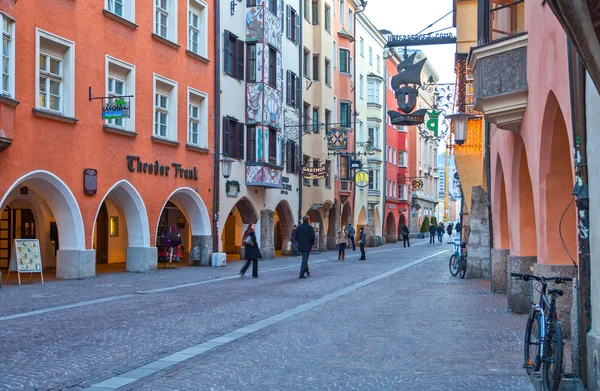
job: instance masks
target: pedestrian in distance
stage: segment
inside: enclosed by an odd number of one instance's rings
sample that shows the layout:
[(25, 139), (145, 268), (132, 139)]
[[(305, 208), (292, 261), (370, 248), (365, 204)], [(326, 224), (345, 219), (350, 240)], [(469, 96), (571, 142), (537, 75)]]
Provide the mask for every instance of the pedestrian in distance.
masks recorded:
[(429, 244), (430, 243), (431, 244), (435, 243), (435, 236), (437, 231), (437, 227), (433, 224), (429, 226), (430, 240)]
[(440, 222), (438, 227), (437, 228), (437, 229), (438, 240), (441, 244), (443, 236), (445, 232), (445, 230), (443, 225), (444, 224)]
[(347, 245), (348, 241), (348, 234), (344, 226), (342, 226), (338, 232), (336, 238), (336, 244), (338, 247), (338, 260), (342, 260), (342, 262), (345, 258), (345, 249)]
[(353, 252), (354, 251), (356, 251), (355, 238), (356, 233), (354, 228), (351, 223), (350, 225), (349, 223), (348, 232), (348, 237), (352, 245)]
[(297, 226), (295, 225), (293, 225), (293, 229), (291, 235), (292, 248), (294, 256), (295, 257), (297, 257), (299, 255), (298, 246), (296, 235)]
[(366, 260), (365, 248), (366, 236), (365, 232), (363, 227), (361, 227), (359, 231), (359, 241), (358, 241), (360, 249), (361, 254), (361, 258), (358, 259), (363, 261)]
[(460, 236), (461, 231), (462, 227), (460, 223), (461, 222), (457, 222), (455, 226), (455, 228), (456, 234)]
[(303, 223), (297, 228), (296, 232), (296, 236), (299, 250), (302, 256), (302, 261), (299, 278), (307, 278), (310, 274), (308, 263), (309, 255), (316, 240), (315, 236), (315, 232), (314, 228), (310, 224), (310, 220), (308, 216), (303, 216)]
[(410, 243), (409, 236), (410, 234), (407, 226), (403, 224), (402, 229), (402, 234), (404, 247), (410, 247)]
[(242, 244), (245, 248), (245, 255), (246, 263), (240, 271), (240, 276), (243, 278), (252, 261), (252, 278), (258, 278), (258, 259), (263, 258), (259, 248), (255, 232), (256, 223), (251, 223), (248, 227), (243, 236), (242, 240)]
[(452, 236), (453, 228), (452, 222), (450, 222), (447, 227), (446, 230), (446, 231), (450, 238)]

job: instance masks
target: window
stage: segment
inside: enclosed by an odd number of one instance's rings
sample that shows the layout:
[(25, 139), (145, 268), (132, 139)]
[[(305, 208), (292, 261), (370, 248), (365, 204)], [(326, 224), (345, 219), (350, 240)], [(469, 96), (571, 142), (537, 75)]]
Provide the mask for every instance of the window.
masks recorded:
[[(317, 168), (320, 167), (320, 160), (318, 159), (313, 159), (313, 168)], [(313, 179), (313, 183), (312, 181), (313, 186), (319, 186), (319, 180), (317, 179)]]
[(359, 133), (358, 137), (359, 141), (364, 142), (364, 124), (361, 120), (359, 123)]
[(329, 130), (331, 127), (331, 111), (330, 111), (326, 109), (325, 112), (325, 118), (326, 130)]
[(244, 42), (228, 31), (225, 31), (224, 50), (224, 70), (226, 74), (239, 80), (244, 80)]
[(376, 58), (376, 68), (378, 73), (382, 72), (381, 71), (380, 66), (381, 68), (381, 60), (380, 55), (377, 55)]
[(346, 73), (350, 73), (350, 52), (348, 49), (340, 48), (339, 51), (339, 64), (340, 72)]
[(295, 108), (299, 108), (300, 96), (300, 87), (301, 85), (300, 78), (289, 70), (288, 69), (286, 77), (286, 103), (290, 106)]
[(398, 184), (398, 198), (401, 200), (406, 200), (407, 198), (407, 194), (406, 188), (408, 187), (404, 184)]
[(306, 78), (310, 79), (310, 63), (311, 59), (310, 52), (305, 47), (303, 55), (303, 76)]
[(268, 130), (269, 140), (268, 138), (269, 163), (276, 164), (277, 164), (277, 130), (274, 128), (269, 127)]
[(344, 24), (345, 6), (344, 8), (345, 4), (344, 0), (340, 0), (340, 21), (342, 25)]
[(155, 0), (154, 13), (154, 22), (155, 24), (154, 33), (163, 38), (177, 43), (177, 0)]
[(295, 141), (288, 140), (286, 144), (286, 171), (289, 173), (298, 173), (297, 158), (297, 145)]
[(304, 0), (303, 4), (304, 8), (304, 19), (308, 22), (310, 22), (310, 13), (309, 0)]
[(286, 5), (286, 10), (287, 37), (293, 42), (297, 44), (300, 42), (300, 19), (298, 15), (296, 10), (294, 10), (290, 5)]
[(340, 159), (339, 163), (340, 177), (341, 180), (350, 180), (349, 156), (345, 155), (340, 155), (339, 159)]
[(375, 128), (371, 127), (369, 127), (368, 130), (368, 138), (367, 142), (371, 144), (372, 145), (374, 145), (375, 139)]
[(393, 152), (393, 164), (396, 165), (397, 165), (397, 155), (398, 157), (396, 149), (394, 147)]
[(313, 130), (314, 133), (318, 133), (319, 131), (319, 109), (317, 108), (313, 108), (313, 114), (312, 118)]
[(407, 151), (398, 151), (398, 166), (401, 167), (407, 167)]
[[(135, 95), (135, 66), (106, 55), (106, 96), (113, 97), (128, 95)], [(118, 127), (121, 129), (135, 132), (135, 99), (128, 99), (129, 107), (129, 112), (127, 118), (118, 118), (105, 120), (107, 125)], [(109, 103), (113, 103), (115, 99), (109, 99)]]
[(380, 143), (380, 130), (378, 126), (374, 125), (369, 125), (368, 130), (368, 142), (370, 142), (375, 149), (379, 149), (381, 148)]
[(376, 82), (370, 81), (368, 83), (368, 103), (373, 104), (380, 104), (379, 97), (380, 84)]
[(231, 117), (223, 117), (223, 124), (222, 147), (222, 152), (232, 158), (239, 159), (244, 159), (244, 151), (245, 147), (244, 142), (244, 124)]
[(364, 40), (361, 36), (360, 38), (360, 54), (363, 58), (364, 56)]
[(110, 12), (120, 17), (128, 20), (134, 23), (135, 0), (105, 0), (105, 9)]
[(340, 105), (340, 124), (343, 126), (347, 127), (351, 127), (351, 121), (352, 123), (351, 116), (351, 103), (349, 102), (341, 102)]
[(364, 99), (364, 80), (363, 75), (360, 75), (359, 78), (359, 95), (360, 99)]
[(273, 14), (277, 15), (277, 6), (278, 0), (268, 0), (268, 5), (269, 9)]
[[(310, 167), (310, 157), (305, 155), (303, 157), (303, 166), (306, 167)], [(303, 185), (306, 186), (310, 186), (310, 180), (304, 177), (303, 180)]]
[(326, 57), (325, 59), (325, 81), (326, 85), (331, 86), (331, 62)]
[(177, 82), (168, 79), (155, 74), (154, 77), (154, 137), (175, 141), (177, 140)]
[(319, 74), (320, 68), (320, 55), (318, 54), (313, 54), (313, 80), (318, 81), (320, 80)]
[(248, 126), (246, 133), (247, 133), (246, 138), (246, 161), (251, 162), (256, 162), (256, 135), (257, 137), (256, 130), (256, 126)]
[(307, 129), (311, 119), (309, 111), (310, 111), (310, 104), (304, 102), (303, 107), (303, 120), (305, 127), (305, 129)]
[(338, 67), (337, 66), (337, 44), (334, 40), (333, 45), (333, 58), (334, 68)]
[(2, 62), (2, 76), (0, 80), (0, 94), (5, 96), (14, 97), (15, 52), (14, 29), (14, 21), (6, 15), (0, 12), (0, 18), (2, 21), (2, 50), (1, 54)]
[(74, 49), (75, 51), (74, 43), (63, 38), (42, 31), (38, 29), (36, 32), (38, 45), (37, 50), (36, 65), (38, 76), (36, 80), (37, 108), (53, 111), (58, 114), (73, 117), (75, 112), (74, 107)]
[(372, 47), (369, 47), (369, 64), (372, 65), (373, 65), (373, 56)]
[(314, 25), (318, 25), (319, 17), (319, 7), (318, 0), (312, 0), (312, 24)]
[(327, 171), (325, 181), (325, 185), (327, 188), (331, 188), (331, 161), (327, 160), (326, 161), (325, 166), (327, 167)]
[(369, 180), (368, 189), (370, 190), (374, 190), (375, 188), (375, 175), (374, 170), (368, 170)]
[(269, 66), (268, 81), (269, 85), (273, 87), (277, 87), (277, 53), (275, 49), (269, 45), (268, 49), (269, 55)]
[(352, 10), (349, 9), (348, 12), (348, 26), (349, 32), (352, 32), (353, 28), (352, 25), (353, 20), (352, 18), (353, 14)]
[(207, 8), (207, 3), (200, 0), (188, 0), (188, 50), (193, 53), (204, 57), (208, 57), (208, 22), (207, 17), (208, 13)]
[(188, 87), (188, 144), (202, 148), (208, 149), (208, 95), (205, 93)]
[(246, 5), (247, 3), (247, 7), (252, 7), (257, 5), (257, 1), (255, 0), (247, 0)]
[(331, 9), (329, 5), (325, 4), (325, 30), (329, 33), (331, 33)]
[(247, 70), (247, 82), (256, 82), (257, 71), (256, 58), (257, 53), (256, 52), (256, 44), (247, 44), (247, 59), (248, 63)]

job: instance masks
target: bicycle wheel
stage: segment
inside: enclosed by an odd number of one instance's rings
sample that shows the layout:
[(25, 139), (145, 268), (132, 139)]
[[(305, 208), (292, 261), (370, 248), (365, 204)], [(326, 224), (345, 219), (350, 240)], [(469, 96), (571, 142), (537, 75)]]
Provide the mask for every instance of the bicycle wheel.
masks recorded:
[(466, 273), (467, 265), (467, 259), (465, 255), (461, 256), (459, 268), (459, 277), (462, 279), (464, 279)]
[(457, 257), (456, 254), (454, 254), (450, 257), (449, 262), (449, 270), (452, 276), (457, 276), (457, 275), (459, 271), (459, 262)]
[(524, 366), (529, 376), (534, 372), (539, 371), (541, 362), (539, 353), (540, 345), (540, 341), (539, 337), (540, 333), (539, 323), (540, 313), (536, 311), (533, 315), (529, 317), (526, 327), (524, 343)]
[(548, 333), (546, 337), (543, 367), (543, 380), (545, 389), (549, 391), (557, 391), (560, 383), (563, 369), (563, 346), (562, 331), (556, 319), (552, 319), (549, 328)]

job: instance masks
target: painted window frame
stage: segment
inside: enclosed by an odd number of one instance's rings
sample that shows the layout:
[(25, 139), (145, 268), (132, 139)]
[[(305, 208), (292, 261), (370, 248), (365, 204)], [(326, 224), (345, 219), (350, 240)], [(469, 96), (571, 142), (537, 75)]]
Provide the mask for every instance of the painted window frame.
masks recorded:
[[(153, 93), (152, 97), (153, 109), (153, 128), (152, 133), (155, 138), (176, 142), (178, 138), (178, 82), (155, 73), (153, 75)], [(158, 94), (168, 97), (167, 116), (167, 131), (166, 137), (156, 133), (156, 117), (157, 111), (165, 111), (157, 109), (156, 98)], [(166, 93), (164, 88), (158, 88), (158, 83), (168, 86), (168, 90)]]
[[(13, 18), (2, 12), (0, 12), (0, 18), (2, 22), (2, 34), (3, 42), (0, 51), (0, 57), (2, 60), (2, 74), (0, 78), (0, 96), (6, 96), (14, 99), (15, 95), (15, 75), (16, 69), (15, 64), (16, 42), (16, 22)], [(6, 57), (8, 64), (8, 73), (4, 73), (4, 63)], [(6, 53), (4, 49), (4, 41), (8, 42), (6, 46)]]
[[(350, 49), (341, 47), (340, 46), (338, 56), (339, 54), (339, 67), (340, 73), (349, 74), (351, 74), (351, 62)], [(345, 67), (342, 67), (342, 58), (346, 59), (345, 60)], [(343, 52), (344, 54), (341, 53)]]
[[(187, 15), (187, 50), (204, 58), (208, 58), (208, 3), (202, 0), (188, 0)], [(198, 50), (193, 50), (191, 43), (192, 34), (194, 31), (198, 34)], [(191, 18), (193, 14), (198, 17), (198, 26), (193, 26)]]
[[(205, 149), (209, 149), (208, 135), (209, 129), (209, 117), (208, 113), (209, 95), (203, 91), (187, 86), (187, 104), (188, 110), (187, 117), (188, 121), (187, 138), (187, 144), (190, 145)], [(199, 124), (198, 129), (198, 143), (193, 143), (190, 139), (191, 130), (190, 127), (192, 120), (191, 110), (192, 106), (198, 106), (199, 115), (198, 120)], [(197, 99), (199, 99), (200, 103), (197, 103)]]
[[(136, 95), (136, 69), (135, 65), (126, 62), (117, 58), (107, 55), (105, 57), (105, 86), (106, 96), (110, 96), (109, 87), (109, 79), (111, 76), (111, 70), (110, 72), (111, 65), (125, 72), (125, 78), (121, 77), (125, 83), (124, 90), (124, 95)], [(118, 128), (125, 131), (135, 133), (135, 118), (136, 114), (135, 103), (135, 98), (133, 99), (129, 99), (129, 117), (123, 119), (123, 125), (121, 126), (115, 124), (108, 120), (105, 121), (105, 125)], [(116, 76), (120, 76), (115, 73), (113, 74)]]
[[(158, 36), (174, 43), (178, 44), (178, 0), (155, 0), (153, 3), (153, 33)], [(157, 16), (159, 13), (163, 15), (166, 14), (166, 35), (161, 34), (157, 20)], [(163, 8), (161, 3), (159, 8), (158, 3), (165, 1), (167, 5), (167, 8)]]

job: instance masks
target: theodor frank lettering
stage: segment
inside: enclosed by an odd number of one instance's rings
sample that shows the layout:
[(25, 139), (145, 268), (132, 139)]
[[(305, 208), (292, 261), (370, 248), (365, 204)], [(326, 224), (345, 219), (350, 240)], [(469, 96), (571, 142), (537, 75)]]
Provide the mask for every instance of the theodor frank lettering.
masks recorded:
[(139, 156), (127, 155), (127, 164), (129, 171), (134, 172), (151, 174), (163, 176), (167, 176), (171, 173), (176, 177), (194, 180), (198, 180), (198, 171), (196, 167), (190, 168), (183, 168), (181, 163), (171, 163), (171, 165), (161, 165), (158, 160), (149, 163), (147, 162), (142, 162)]

